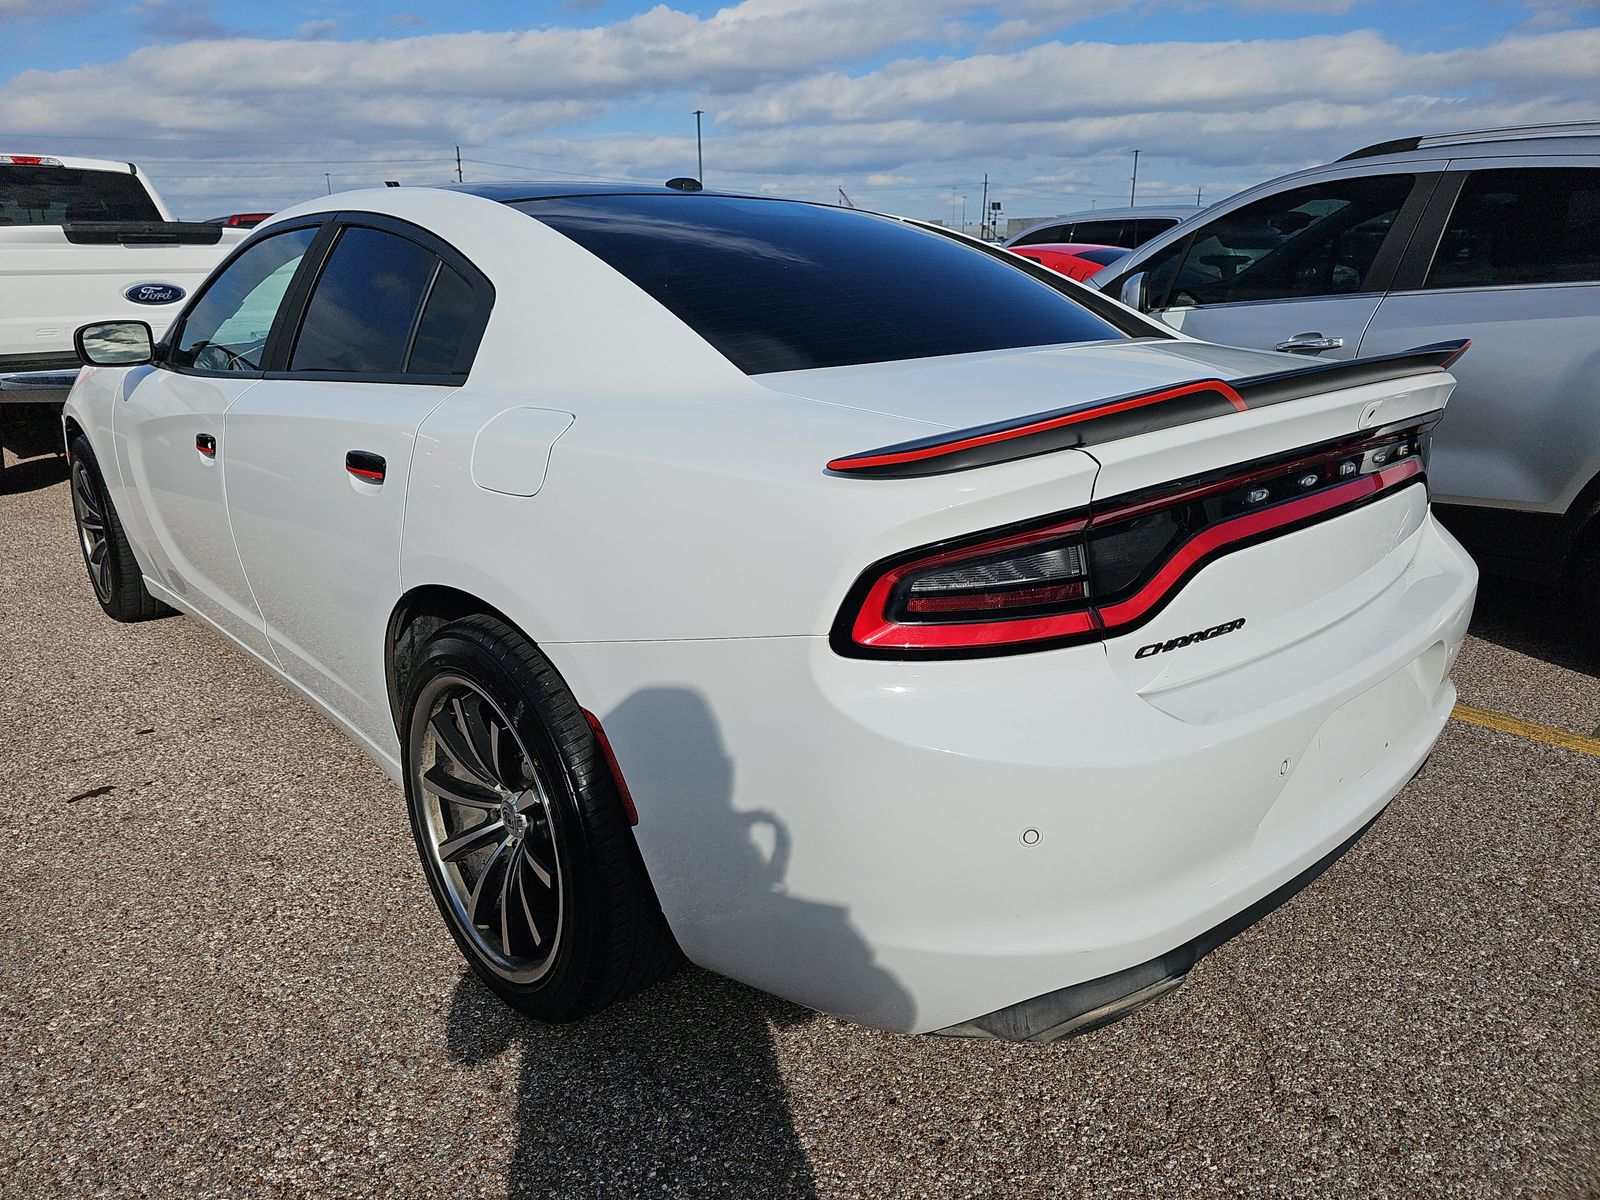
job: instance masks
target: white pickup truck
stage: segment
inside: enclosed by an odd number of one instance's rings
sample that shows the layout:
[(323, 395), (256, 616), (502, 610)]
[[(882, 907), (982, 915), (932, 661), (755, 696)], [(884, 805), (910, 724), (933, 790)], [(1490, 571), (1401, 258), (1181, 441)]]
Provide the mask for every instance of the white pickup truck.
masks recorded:
[(148, 180), (133, 164), (81, 158), (0, 153), (0, 444), (5, 444), (10, 405), (62, 402), (79, 369), (72, 336), (80, 325), (107, 318), (148, 321), (158, 338), (181, 309), (183, 300), (249, 231), (217, 224), (176, 222)]

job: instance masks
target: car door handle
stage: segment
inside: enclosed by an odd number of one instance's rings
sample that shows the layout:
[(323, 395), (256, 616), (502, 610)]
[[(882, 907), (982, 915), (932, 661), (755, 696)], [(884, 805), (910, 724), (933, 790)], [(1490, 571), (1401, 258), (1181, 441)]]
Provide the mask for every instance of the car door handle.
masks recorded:
[(204, 433), (196, 434), (195, 447), (199, 454), (208, 459), (214, 459), (216, 455), (216, 438), (212, 435)]
[(1276, 344), (1275, 349), (1281, 352), (1307, 354), (1342, 348), (1345, 340), (1341, 337), (1328, 337), (1317, 331), (1297, 333), (1287, 340)]
[(347, 452), (345, 463), (346, 470), (353, 476), (368, 482), (381, 484), (385, 480), (386, 470), (386, 460), (381, 456), (371, 452), (359, 450), (352, 450)]

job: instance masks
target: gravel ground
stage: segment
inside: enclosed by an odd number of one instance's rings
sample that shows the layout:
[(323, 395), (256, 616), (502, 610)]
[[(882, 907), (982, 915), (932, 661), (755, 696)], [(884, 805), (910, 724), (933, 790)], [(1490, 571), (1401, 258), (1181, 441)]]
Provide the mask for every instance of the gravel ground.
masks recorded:
[[(186, 618), (120, 627), (99, 614), (76, 555), (60, 461), (22, 463), (0, 508), (0, 1193), (8, 1197), (191, 1196), (883, 1197), (1118, 1196), (1600, 1196), (1600, 881), (1600, 759), (1453, 722), (1427, 768), (1352, 853), (1295, 900), (1203, 961), (1180, 990), (1117, 1026), (1041, 1048), (889, 1036), (849, 1026), (689, 968), (631, 1004), (577, 1026), (545, 1029), (516, 1019), (467, 976), (433, 909), (410, 844), (399, 793), (322, 718), (212, 634)], [(1600, 722), (1600, 682), (1551, 601), (1491, 587), (1456, 674), (1466, 703), (1586, 734)]]

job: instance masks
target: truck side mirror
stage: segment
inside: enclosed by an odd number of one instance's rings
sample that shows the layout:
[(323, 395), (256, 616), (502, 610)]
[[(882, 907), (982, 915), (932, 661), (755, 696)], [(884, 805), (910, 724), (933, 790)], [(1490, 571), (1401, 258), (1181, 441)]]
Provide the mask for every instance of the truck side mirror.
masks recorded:
[(154, 358), (153, 334), (150, 325), (142, 321), (119, 320), (89, 324), (79, 328), (74, 334), (74, 346), (80, 360), (86, 365), (111, 367), (149, 364)]

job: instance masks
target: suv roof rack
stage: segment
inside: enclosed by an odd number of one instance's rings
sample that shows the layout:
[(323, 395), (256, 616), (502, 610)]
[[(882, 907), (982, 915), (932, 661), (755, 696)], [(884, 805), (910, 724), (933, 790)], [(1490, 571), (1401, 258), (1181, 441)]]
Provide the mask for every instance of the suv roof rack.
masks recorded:
[(1409, 151), (1425, 147), (1515, 138), (1551, 137), (1589, 134), (1600, 135), (1600, 121), (1558, 123), (1514, 126), (1394, 139), (1367, 146), (1341, 157), (1339, 162)]

